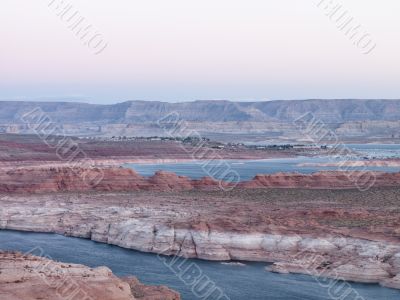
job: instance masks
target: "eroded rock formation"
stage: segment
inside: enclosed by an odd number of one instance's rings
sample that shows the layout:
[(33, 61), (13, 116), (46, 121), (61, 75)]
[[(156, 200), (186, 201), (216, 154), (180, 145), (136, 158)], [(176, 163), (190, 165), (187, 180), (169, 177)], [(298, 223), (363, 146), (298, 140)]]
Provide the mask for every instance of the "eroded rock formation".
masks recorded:
[(62, 299), (81, 300), (133, 300), (137, 299), (146, 300), (180, 300), (179, 294), (163, 286), (159, 287), (147, 286), (143, 285), (135, 278), (130, 278), (122, 280), (113, 275), (110, 269), (105, 267), (91, 268), (81, 265), (56, 262), (48, 259), (29, 255), (23, 255), (19, 253), (5, 252), (0, 252), (0, 299), (15, 300), (35, 300), (39, 299), (46, 300)]

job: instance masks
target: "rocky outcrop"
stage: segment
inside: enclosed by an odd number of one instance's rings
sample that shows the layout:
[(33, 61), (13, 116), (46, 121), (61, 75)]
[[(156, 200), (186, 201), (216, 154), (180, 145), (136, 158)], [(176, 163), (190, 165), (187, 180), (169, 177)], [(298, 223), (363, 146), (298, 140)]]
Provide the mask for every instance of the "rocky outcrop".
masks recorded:
[(158, 171), (152, 176), (147, 180), (148, 185), (143, 189), (154, 190), (168, 191), (172, 190), (176, 191), (185, 190), (189, 190), (193, 189), (193, 185), (192, 180), (185, 176), (179, 176), (174, 173), (167, 172), (163, 171)]
[(133, 300), (137, 299), (150, 300), (180, 300), (179, 294), (165, 287), (159, 287), (143, 286), (136, 278), (122, 280), (113, 275), (110, 269), (105, 267), (91, 268), (81, 265), (62, 263), (56, 262), (50, 259), (10, 252), (0, 252), (0, 299), (15, 300), (34, 300), (38, 299), (47, 300), (61, 299), (82, 300)]
[[(209, 190), (217, 189), (222, 186), (228, 188), (233, 188), (232, 184), (216, 181), (210, 178), (205, 178), (198, 180), (192, 180), (185, 176), (179, 176), (173, 173), (162, 171), (156, 172), (153, 176), (146, 178), (127, 168), (92, 168), (70, 167), (64, 165), (42, 168), (6, 168), (0, 169), (0, 192), (15, 193), (40, 193), (74, 191), (143, 191), (147, 190), (160, 191)], [(243, 188), (300, 188), (323, 189), (342, 189), (380, 187), (400, 186), (400, 173), (364, 172), (355, 172), (325, 171), (311, 174), (287, 173), (280, 173), (268, 175), (258, 175), (249, 181), (240, 182), (236, 187)]]
[(180, 300), (180, 294), (164, 286), (148, 286), (143, 284), (135, 277), (126, 277), (121, 280), (129, 284), (132, 293), (135, 299), (146, 300)]
[[(376, 252), (376, 258), (370, 257), (355, 258), (350, 261), (345, 262), (341, 259), (335, 261), (331, 259), (334, 257), (324, 256), (320, 253), (312, 252), (314, 253), (302, 253), (293, 258), (293, 260), (289, 262), (279, 262), (272, 265), (269, 270), (279, 273), (294, 273), (307, 274), (312, 276), (332, 278), (338, 280), (367, 283), (379, 283), (386, 286), (390, 284), (392, 288), (400, 289), (400, 285), (396, 282), (396, 278), (391, 273), (393, 269), (393, 266), (387, 263), (383, 262), (381, 257)], [(398, 247), (395, 251), (399, 251)]]

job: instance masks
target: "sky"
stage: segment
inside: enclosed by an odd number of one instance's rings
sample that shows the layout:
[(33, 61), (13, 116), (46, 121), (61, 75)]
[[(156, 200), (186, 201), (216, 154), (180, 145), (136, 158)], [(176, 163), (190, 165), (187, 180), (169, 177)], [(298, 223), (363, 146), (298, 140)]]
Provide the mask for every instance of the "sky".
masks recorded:
[[(280, 99), (341, 98), (400, 98), (400, 17), (400, 0), (348, 0), (344, 1), (314, 0), (135, 0), (65, 0), (63, 5), (61, 0), (2, 0), (0, 14), (0, 99), (21, 100), (80, 100), (93, 103), (112, 103), (130, 100), (154, 100), (175, 102), (210, 99), (224, 99), (238, 101), (260, 101)], [(88, 33), (84, 36), (84, 28), (89, 26)], [(350, 20), (342, 30), (346, 20)], [(78, 24), (80, 17), (85, 18)]]

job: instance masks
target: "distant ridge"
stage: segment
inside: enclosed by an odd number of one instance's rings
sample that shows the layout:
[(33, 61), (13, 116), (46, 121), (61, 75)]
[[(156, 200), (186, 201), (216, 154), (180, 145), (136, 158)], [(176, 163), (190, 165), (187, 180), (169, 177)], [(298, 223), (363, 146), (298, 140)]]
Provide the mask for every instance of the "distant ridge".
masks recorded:
[(389, 143), (400, 142), (400, 100), (377, 100), (343, 99), (317, 100), (282, 100), (259, 102), (233, 102), (225, 100), (209, 100), (173, 103), (156, 101), (128, 101), (120, 103), (107, 105), (67, 102), (32, 102), (4, 101), (0, 102), (0, 133), (11, 133), (15, 134), (26, 133), (35, 133), (22, 121), (21, 116), (37, 108), (41, 109), (57, 126), (60, 134), (80, 136), (168, 136), (168, 133), (157, 125), (157, 121), (172, 113), (179, 114), (180, 119), (186, 121), (188, 130), (212, 139), (229, 142), (250, 142), (283, 143), (291, 142), (306, 143), (310, 142), (306, 134), (300, 130), (293, 121), (307, 113), (311, 113), (317, 120), (322, 121), (330, 132), (330, 136), (336, 135), (343, 141), (358, 143), (369, 142)]
[(120, 123), (153, 122), (172, 112), (178, 112), (182, 118), (188, 121), (205, 122), (221, 122), (234, 121), (261, 122), (265, 121), (290, 122), (305, 113), (310, 112), (323, 121), (329, 123), (333, 122), (340, 123), (352, 121), (396, 121), (400, 119), (400, 100), (370, 100), (348, 99), (340, 99), (336, 100), (279, 100), (260, 102), (233, 102), (225, 100), (201, 100), (190, 102), (173, 103), (156, 101), (130, 101), (108, 105), (67, 102), (40, 102), (18, 101), (0, 101), (0, 123), (12, 123), (17, 124), (21, 123), (19, 116), (38, 107), (51, 116), (55, 121), (72, 123), (93, 122), (97, 124)]

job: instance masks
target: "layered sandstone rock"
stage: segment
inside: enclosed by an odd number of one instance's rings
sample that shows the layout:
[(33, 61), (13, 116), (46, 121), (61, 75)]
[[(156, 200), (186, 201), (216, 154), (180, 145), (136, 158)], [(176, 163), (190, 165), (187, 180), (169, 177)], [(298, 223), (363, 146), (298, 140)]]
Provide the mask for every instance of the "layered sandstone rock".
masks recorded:
[(392, 278), (383, 280), (380, 284), (385, 287), (396, 289), (400, 289), (400, 276), (398, 273), (398, 275)]
[[(156, 172), (153, 176), (146, 178), (127, 168), (88, 168), (60, 166), (43, 168), (30, 168), (0, 169), (0, 192), (15, 193), (39, 193), (73, 191), (138, 191), (142, 190), (165, 191), (203, 190), (218, 189), (222, 187), (234, 189), (234, 185), (224, 182), (220, 182), (206, 177), (200, 180), (192, 180), (185, 176), (179, 176), (173, 173), (162, 171)], [(300, 188), (323, 189), (349, 189), (353, 188), (366, 189), (371, 187), (400, 186), (400, 173), (323, 171), (311, 174), (287, 173), (280, 173), (268, 175), (258, 175), (249, 181), (240, 182), (236, 187), (243, 188)]]
[(91, 268), (81, 265), (62, 263), (56, 262), (49, 259), (9, 252), (0, 252), (0, 299), (15, 300), (35, 300), (39, 299), (46, 300), (62, 299), (81, 300), (133, 300), (137, 299), (150, 300), (180, 300), (179, 294), (164, 287), (157, 287), (145, 286), (136, 279), (122, 280), (113, 275), (110, 269), (105, 267)]

